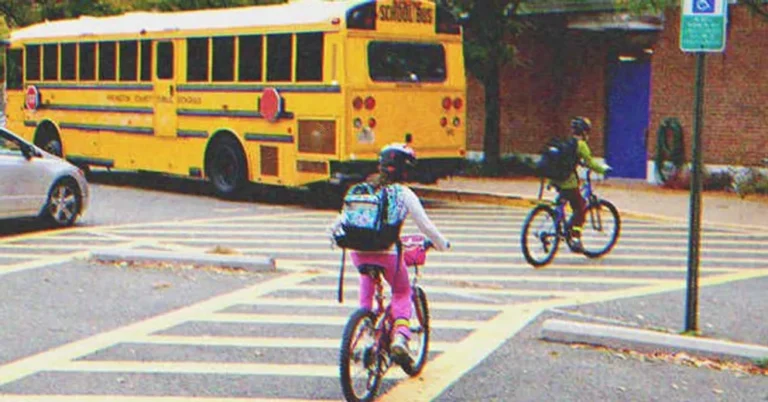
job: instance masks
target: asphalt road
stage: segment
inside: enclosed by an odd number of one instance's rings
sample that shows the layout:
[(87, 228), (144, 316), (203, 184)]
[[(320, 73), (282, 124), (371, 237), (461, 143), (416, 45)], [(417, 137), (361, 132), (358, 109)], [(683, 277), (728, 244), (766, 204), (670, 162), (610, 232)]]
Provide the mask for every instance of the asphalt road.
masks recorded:
[[(213, 199), (199, 183), (127, 175), (96, 178), (92, 207), (76, 230), (50, 233), (27, 223), (0, 235), (0, 321), (0, 401), (172, 400), (160, 398), (249, 398), (253, 400), (340, 400), (336, 365), (340, 328), (356, 303), (355, 275), (347, 269), (345, 304), (335, 303), (339, 255), (320, 236), (334, 210), (306, 202), (312, 198), (296, 192), (260, 191), (235, 202)], [(408, 381), (396, 375), (384, 383), (381, 401), (527, 401), (560, 400), (768, 401), (768, 377), (695, 366), (696, 360), (660, 361), (632, 354), (544, 342), (538, 338), (542, 321), (552, 317), (681, 331), (684, 316), (685, 228), (667, 223), (626, 221), (619, 245), (607, 258), (593, 261), (561, 251), (552, 266), (536, 271), (525, 265), (517, 244), (520, 222), (527, 211), (521, 209), (428, 202), (428, 212), (456, 246), (450, 253), (431, 253), (423, 282), (433, 311), (433, 354), (422, 376)], [(764, 297), (768, 274), (763, 262), (766, 237), (705, 229), (703, 277), (713, 285), (701, 288), (700, 321), (706, 335), (757, 344), (768, 338), (763, 319), (768, 312)], [(181, 251), (226, 247), (245, 254), (272, 254), (278, 259), (278, 273), (262, 273), (162, 264), (114, 264), (91, 260), (86, 252), (101, 247), (140, 247), (150, 245)]]

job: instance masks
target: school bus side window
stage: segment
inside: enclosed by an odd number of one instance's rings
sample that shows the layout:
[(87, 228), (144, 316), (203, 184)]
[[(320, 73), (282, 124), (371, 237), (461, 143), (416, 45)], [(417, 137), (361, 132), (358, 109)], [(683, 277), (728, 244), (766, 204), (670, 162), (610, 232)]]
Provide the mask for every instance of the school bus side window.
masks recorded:
[(96, 48), (95, 43), (91, 42), (92, 43), (83, 43), (79, 44), (79, 79), (82, 81), (91, 81), (95, 80), (95, 66), (96, 56), (95, 58)]
[(213, 38), (212, 77), (212, 81), (217, 82), (229, 82), (234, 81), (234, 69), (235, 65), (234, 60), (235, 55), (234, 50), (235, 42), (234, 37), (228, 36), (230, 37), (217, 37)]
[(151, 75), (152, 63), (152, 42), (149, 40), (142, 40), (140, 50), (141, 48), (141, 81), (151, 81), (152, 79)]
[(323, 33), (303, 33), (297, 35), (297, 52), (296, 75), (296, 81), (323, 81), (323, 55), (324, 37)]
[(106, 81), (116, 81), (116, 42), (99, 42), (99, 80)]
[(172, 42), (159, 42), (157, 45), (157, 59), (156, 70), (158, 79), (172, 79), (174, 76), (174, 50)]
[(208, 38), (191, 38), (187, 40), (187, 82), (206, 82), (209, 80), (208, 75), (209, 43)]
[(60, 60), (61, 80), (66, 81), (72, 81), (76, 80), (76, 65), (77, 49), (76, 44), (70, 43), (61, 43), (61, 56)]
[(58, 44), (47, 44), (43, 46), (43, 79), (47, 81), (58, 81), (58, 59), (59, 53)]
[(240, 36), (238, 39), (239, 52), (238, 69), (238, 80), (245, 82), (262, 81), (263, 59), (263, 39), (262, 35), (249, 35), (247, 36)]
[(137, 81), (138, 54), (138, 43), (135, 41), (121, 41), (119, 47), (119, 81)]
[(27, 45), (26, 50), (26, 81), (35, 81), (40, 80), (41, 67), (40, 54), (41, 53), (39, 45)]
[(267, 36), (267, 81), (292, 81), (292, 58), (293, 34), (274, 34)]
[(6, 56), (7, 63), (6, 72), (6, 81), (8, 89), (23, 89), (23, 76), (24, 54), (23, 49), (12, 49), (7, 51)]

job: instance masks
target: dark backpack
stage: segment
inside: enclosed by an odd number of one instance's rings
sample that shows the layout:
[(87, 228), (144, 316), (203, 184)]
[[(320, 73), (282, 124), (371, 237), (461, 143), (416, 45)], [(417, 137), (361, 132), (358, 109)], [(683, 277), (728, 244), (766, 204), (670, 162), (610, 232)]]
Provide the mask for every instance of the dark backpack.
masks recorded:
[(572, 137), (567, 139), (553, 138), (547, 143), (536, 166), (538, 176), (558, 181), (563, 181), (567, 179), (575, 169), (578, 161), (578, 154), (577, 152), (578, 140)]
[(369, 183), (358, 183), (350, 188), (345, 195), (341, 212), (342, 216), (341, 232), (334, 235), (335, 243), (341, 247), (361, 251), (376, 251), (387, 250), (398, 240), (403, 220), (398, 217), (397, 208), (390, 203), (390, 196), (397, 190), (386, 187), (377, 188)]

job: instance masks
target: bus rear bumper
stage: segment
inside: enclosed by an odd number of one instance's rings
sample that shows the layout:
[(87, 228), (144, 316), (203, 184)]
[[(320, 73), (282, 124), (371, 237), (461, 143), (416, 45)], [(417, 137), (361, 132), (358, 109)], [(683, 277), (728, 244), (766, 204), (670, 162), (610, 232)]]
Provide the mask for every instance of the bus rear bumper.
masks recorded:
[[(432, 158), (418, 160), (416, 169), (412, 173), (410, 181), (423, 184), (433, 184), (439, 179), (455, 175), (464, 168), (465, 159), (461, 158)], [(331, 173), (328, 184), (346, 187), (351, 184), (363, 181), (369, 176), (378, 172), (378, 163), (371, 161), (356, 161), (354, 162), (331, 162)]]

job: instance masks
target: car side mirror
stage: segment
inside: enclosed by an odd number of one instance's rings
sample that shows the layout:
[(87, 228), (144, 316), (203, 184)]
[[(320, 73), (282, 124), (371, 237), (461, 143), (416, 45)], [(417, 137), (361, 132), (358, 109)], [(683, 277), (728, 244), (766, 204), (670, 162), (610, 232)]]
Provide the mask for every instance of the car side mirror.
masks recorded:
[(21, 151), (24, 157), (28, 160), (29, 160), (36, 156), (39, 156), (39, 154), (35, 149), (34, 147), (28, 144), (22, 142), (21, 147)]

